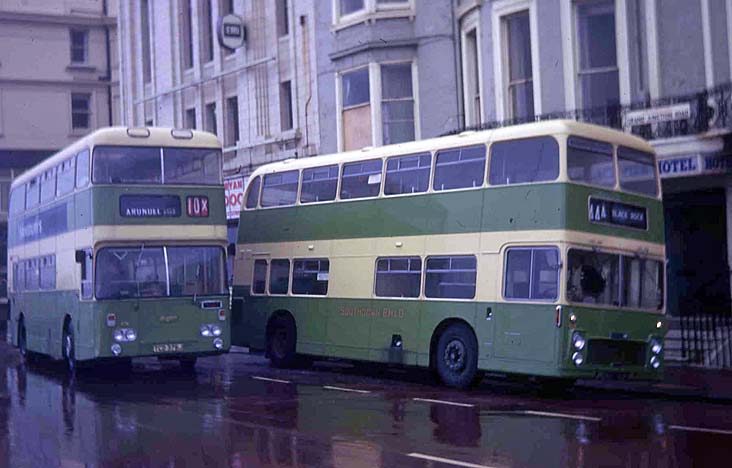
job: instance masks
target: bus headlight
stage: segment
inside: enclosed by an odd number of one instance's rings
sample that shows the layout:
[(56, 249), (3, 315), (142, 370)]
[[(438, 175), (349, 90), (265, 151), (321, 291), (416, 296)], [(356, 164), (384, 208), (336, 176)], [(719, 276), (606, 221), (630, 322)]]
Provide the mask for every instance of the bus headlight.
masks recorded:
[(200, 328), (200, 332), (201, 336), (205, 337), (209, 337), (212, 336), (212, 332), (209, 325), (202, 325)]
[(660, 366), (660, 361), (658, 357), (659, 356), (653, 355), (650, 359), (650, 364), (653, 369), (658, 369)]
[(577, 351), (581, 350), (585, 347), (586, 343), (586, 341), (582, 335), (578, 332), (574, 332), (572, 336), (572, 342), (573, 346)]
[(575, 352), (572, 357), (572, 360), (577, 367), (581, 366), (584, 362), (584, 358), (582, 354), (578, 352)]
[(217, 337), (222, 334), (222, 330), (220, 326), (213, 324), (205, 324), (200, 327), (200, 332), (201, 336), (206, 337), (210, 337), (212, 336)]
[(662, 342), (657, 338), (652, 338), (651, 341), (651, 349), (652, 353), (656, 355), (661, 353), (662, 349), (663, 349)]
[(221, 335), (222, 333), (222, 329), (217, 325), (210, 325), (210, 329), (213, 336), (217, 337)]
[(213, 340), (213, 344), (216, 349), (219, 350), (223, 349), (223, 340), (220, 338), (216, 338)]
[(116, 343), (115, 343), (111, 345), (111, 351), (115, 356), (119, 356), (121, 354), (122, 350), (122, 349), (120, 345)]
[(113, 337), (116, 342), (132, 342), (136, 340), (137, 336), (135, 330), (131, 328), (123, 328), (119, 329), (115, 329), (113, 333)]

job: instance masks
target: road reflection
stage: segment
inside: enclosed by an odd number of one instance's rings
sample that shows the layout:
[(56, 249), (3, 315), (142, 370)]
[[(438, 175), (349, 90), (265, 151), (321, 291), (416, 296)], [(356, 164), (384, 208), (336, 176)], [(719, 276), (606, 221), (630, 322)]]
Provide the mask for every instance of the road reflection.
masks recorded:
[[(177, 367), (151, 363), (136, 364), (131, 374), (101, 367), (69, 381), (54, 362), (26, 366), (13, 361), (0, 369), (0, 466), (135, 466), (394, 467), (440, 466), (426, 457), (438, 457), (486, 466), (622, 466), (646, 468), (661, 466), (693, 466), (722, 458), (732, 437), (670, 430), (669, 425), (727, 414), (729, 409), (721, 406), (605, 397), (597, 401), (582, 396), (550, 398), (517, 396), (505, 391), (454, 392), (428, 386), (378, 382), (378, 388), (371, 394), (356, 394), (324, 389), (322, 383), (290, 384), (251, 379), (252, 364), (241, 358), (237, 366), (230, 356), (206, 362), (194, 376), (183, 373)], [(471, 402), (472, 406), (456, 406), (412, 398), (421, 397)], [(526, 413), (530, 409), (540, 409), (553, 416)], [(593, 415), (599, 419), (570, 417), (577, 414)], [(320, 380), (330, 377), (315, 373)]]

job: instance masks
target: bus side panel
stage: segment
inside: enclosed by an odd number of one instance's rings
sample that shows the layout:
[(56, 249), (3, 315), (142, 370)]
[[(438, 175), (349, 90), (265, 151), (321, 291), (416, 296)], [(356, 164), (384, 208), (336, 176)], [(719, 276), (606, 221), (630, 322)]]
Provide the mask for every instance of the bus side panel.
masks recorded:
[(464, 321), (475, 331), (477, 305), (475, 302), (455, 301), (423, 301), (421, 305), (421, 312), (418, 326), (419, 328), (418, 340), (419, 344), (418, 351), (418, 365), (425, 366), (429, 365), (430, 355), (429, 357), (431, 339), (440, 323), (448, 319), (455, 319)]
[(557, 364), (556, 336), (558, 332), (555, 322), (555, 306), (551, 304), (534, 304), (501, 302), (490, 304), (493, 310), (494, 334), (494, 354), (497, 359), (516, 361), (517, 367), (524, 363), (541, 364), (553, 369)]
[[(488, 189), (483, 191), (484, 208), (481, 231), (487, 232), (515, 230), (560, 229), (564, 224), (564, 220), (566, 216), (564, 202), (565, 184), (546, 184), (520, 185)], [(552, 209), (546, 209), (547, 200), (551, 200)]]

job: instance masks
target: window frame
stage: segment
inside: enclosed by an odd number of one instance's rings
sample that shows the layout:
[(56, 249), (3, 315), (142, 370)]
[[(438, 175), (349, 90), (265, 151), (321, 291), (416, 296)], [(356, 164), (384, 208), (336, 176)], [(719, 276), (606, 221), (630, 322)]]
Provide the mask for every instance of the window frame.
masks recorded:
[(332, 19), (331, 28), (335, 31), (372, 19), (398, 18), (401, 17), (413, 17), (415, 14), (415, 0), (405, 0), (397, 2), (392, 2), (382, 3), (377, 0), (363, 0), (363, 7), (350, 13), (341, 14), (341, 9), (340, 0), (332, 0), (331, 4), (332, 12)]
[[(344, 112), (362, 107), (369, 106), (369, 120), (371, 140), (367, 146), (384, 146), (383, 123), (383, 111), (382, 66), (411, 64), (411, 79), (413, 110), (414, 141), (421, 140), (420, 109), (420, 100), (417, 57), (406, 60), (396, 60), (370, 61), (351, 68), (340, 70), (335, 73), (336, 112), (337, 116), (336, 120), (337, 146), (339, 152), (351, 151), (362, 148), (352, 148), (346, 151), (345, 144), (345, 130)], [(369, 92), (369, 101), (353, 105), (345, 106), (343, 100), (343, 75), (367, 69)]]
[[(427, 193), (431, 191), (431, 186), (435, 156), (435, 152), (428, 150), (427, 151), (389, 156), (384, 158), (384, 178), (382, 190), (383, 197), (396, 197), (408, 195), (417, 195)], [(386, 193), (387, 177), (388, 179), (389, 171), (388, 166), (390, 161), (404, 158), (415, 157), (419, 160), (425, 156), (429, 156), (430, 163), (427, 167), (428, 172), (427, 185), (423, 191), (415, 192)], [(416, 170), (425, 169), (418, 165)], [(392, 172), (392, 174), (402, 170), (398, 169)]]
[[(293, 265), (292, 258), (287, 257), (283, 257), (279, 258), (270, 258), (268, 262), (267, 289), (267, 295), (270, 296), (279, 296), (279, 297), (291, 295)], [(283, 293), (274, 293), (271, 291), (272, 287), (272, 266), (275, 261), (288, 261), (288, 277), (287, 290)]]
[[(93, 111), (93, 93), (80, 91), (81, 92), (72, 91), (70, 94), (70, 98), (69, 102), (70, 106), (70, 114), (71, 118), (69, 123), (72, 134), (79, 133), (90, 130), (95, 125), (92, 121)], [(87, 126), (76, 126), (74, 123), (74, 114), (79, 115), (85, 115), (87, 120)], [(74, 108), (74, 100), (84, 99), (86, 103), (86, 109)]]
[[(562, 165), (565, 164), (562, 160), (562, 141), (566, 145), (566, 141), (557, 139), (557, 134), (547, 134), (545, 135), (539, 135), (497, 140), (491, 140), (487, 150), (487, 160), (486, 170), (487, 174), (485, 183), (490, 187), (504, 187), (525, 185), (542, 184), (556, 182), (562, 179)], [(492, 171), (491, 166), (493, 163), (493, 149), (496, 144), (502, 144), (534, 140), (545, 139), (550, 138), (556, 146), (557, 152), (557, 157), (556, 162), (557, 166), (557, 175), (552, 179), (547, 179), (525, 182), (511, 183), (495, 184), (491, 182)]]
[[(382, 299), (411, 300), (422, 300), (424, 297), (425, 263), (426, 265), (425, 259), (419, 255), (400, 255), (390, 256), (377, 256), (374, 262), (374, 271), (372, 297)], [(377, 284), (379, 272), (378, 265), (380, 260), (407, 260), (410, 265), (412, 260), (420, 260), (420, 269), (416, 271), (419, 275), (419, 284), (417, 294), (416, 296), (382, 296), (377, 293)], [(412, 270), (408, 270), (410, 273)]]
[[(292, 296), (301, 297), (328, 297), (328, 294), (330, 282), (330, 266), (331, 262), (330, 258), (324, 257), (316, 257), (312, 258), (304, 257), (293, 257), (291, 264), (291, 283), (289, 289)], [(297, 262), (307, 262), (310, 261), (318, 261), (318, 270), (317, 274), (323, 273), (322, 269), (322, 262), (328, 262), (328, 270), (324, 273), (328, 273), (328, 278), (325, 282), (325, 287), (326, 291), (325, 294), (306, 293), (300, 292), (295, 292), (294, 288), (295, 282), (295, 266)]]
[[(431, 193), (441, 193), (458, 191), (463, 190), (474, 190), (482, 188), (486, 186), (488, 178), (489, 160), (489, 149), (487, 143), (477, 143), (460, 146), (440, 148), (435, 150), (433, 154), (432, 168), (429, 191)], [(442, 152), (452, 151), (465, 149), (475, 147), (482, 147), (484, 151), (484, 155), (483, 159), (484, 165), (481, 185), (460, 187), (455, 188), (439, 189), (439, 190), (435, 188), (435, 181), (437, 174), (437, 162), (439, 154)], [(478, 161), (477, 157), (474, 161)]]
[[(268, 285), (269, 281), (269, 275), (270, 259), (264, 258), (255, 258), (252, 264), (252, 279), (250, 287), (250, 294), (254, 296), (267, 296), (269, 289)], [(264, 273), (264, 292), (255, 292), (254, 288), (255, 280), (255, 274), (256, 270), (257, 262), (264, 262), (265, 266)]]
[(529, 32), (532, 73), (533, 105), (534, 115), (542, 115), (541, 76), (541, 69), (539, 49), (539, 29), (536, 0), (498, 0), (493, 2), (492, 14), (493, 67), (496, 71), (496, 78), (494, 82), (494, 95), (496, 107), (496, 113), (498, 120), (513, 119), (515, 118), (511, 105), (509, 87), (510, 68), (509, 52), (509, 41), (507, 35), (507, 25), (505, 21), (508, 17), (527, 11), (529, 16)]
[[(480, 40), (481, 28), (479, 15), (481, 9), (475, 9), (460, 20), (460, 46), (463, 98), (464, 120), (466, 127), (479, 125), (485, 122), (485, 112), (484, 108), (485, 98), (485, 91), (483, 81), (483, 74), (481, 46)], [(475, 63), (471, 62), (472, 57), (468, 57), (468, 47), (469, 36), (475, 34)], [(474, 86), (477, 96), (471, 96), (470, 91)], [(477, 110), (473, 101), (477, 97)], [(476, 70), (468, 69), (472, 66), (476, 66)]]
[[(259, 209), (272, 209), (292, 207), (298, 205), (299, 199), (301, 174), (302, 170), (300, 169), (289, 169), (282, 171), (274, 171), (266, 174), (262, 174), (259, 194), (258, 205)], [(295, 181), (296, 187), (294, 199), (292, 203), (286, 204), (270, 205), (266, 206), (262, 204), (266, 186), (266, 180), (268, 176), (281, 175), (293, 172), (297, 173)]]
[[(339, 163), (339, 178), (337, 190), (337, 196), (336, 201), (344, 202), (375, 199), (380, 197), (383, 192), (385, 163), (383, 157), (375, 157), (377, 158), (361, 159)], [(380, 176), (378, 192), (374, 195), (348, 198), (343, 198), (342, 194), (343, 188), (343, 182), (345, 169), (347, 165), (368, 163), (374, 161), (379, 161), (381, 166), (379, 174)], [(354, 176), (349, 175), (349, 177), (359, 177), (365, 174), (359, 174)], [(370, 177), (377, 174), (376, 171), (368, 176)]]
[[(438, 254), (428, 255), (423, 258), (422, 292), (422, 297), (426, 300), (472, 302), (476, 300), (478, 296), (478, 287), (479, 283), (478, 272), (478, 254), (474, 253), (469, 253), (467, 254)], [(475, 280), (473, 296), (469, 298), (461, 298), (437, 296), (427, 296), (427, 265), (429, 260), (435, 258), (447, 258), (451, 259), (458, 258), (471, 258), (475, 260)], [(451, 268), (448, 272), (453, 272)]]
[[(560, 16), (562, 43), (565, 109), (578, 109), (583, 107), (578, 91), (579, 81), (577, 77), (579, 52), (578, 51), (577, 22), (576, 4), (578, 0), (560, 0)], [(631, 101), (631, 89), (628, 33), (627, 0), (615, 0), (614, 8), (615, 20), (616, 64), (618, 68), (619, 98), (621, 106), (629, 105)]]
[[(339, 197), (341, 180), (341, 169), (344, 163), (333, 163), (335, 164), (316, 165), (304, 167), (300, 170), (300, 183), (298, 192), (297, 205), (314, 205), (339, 201)], [(314, 171), (318, 169), (323, 169), (328, 168), (329, 172), (334, 166), (336, 170), (336, 185), (333, 199), (328, 200), (308, 201), (302, 202), (302, 194), (305, 181), (304, 180), (304, 173), (307, 171)], [(311, 180), (309, 183), (313, 183)]]
[[(608, 141), (598, 140), (594, 138), (572, 134), (568, 134), (564, 142), (564, 151), (565, 157), (563, 163), (566, 169), (566, 179), (569, 183), (578, 184), (593, 188), (614, 191), (619, 191), (619, 180), (617, 154), (617, 145)], [(602, 185), (579, 179), (573, 179), (570, 173), (570, 142), (573, 138), (593, 144), (609, 145), (611, 150), (610, 156), (611, 156), (613, 167), (613, 175), (614, 179), (612, 185)], [(583, 148), (576, 147), (579, 151)], [(606, 154), (598, 151), (595, 153)]]
[[(70, 44), (69, 42), (70, 62), (73, 65), (87, 65), (89, 62), (89, 39), (90, 29), (74, 27), (69, 29), (69, 36)], [(83, 45), (77, 47), (74, 43), (74, 34), (83, 34)], [(74, 54), (75, 49), (78, 53), (80, 49), (84, 56), (82, 60), (74, 60)]]
[[(502, 283), (501, 293), (502, 299), (508, 302), (520, 302), (543, 303), (552, 304), (558, 302), (562, 296), (562, 287), (564, 263), (562, 259), (562, 251), (558, 245), (545, 244), (547, 245), (529, 245), (531, 246), (519, 245), (509, 246), (504, 249), (503, 258)], [(556, 286), (557, 287), (555, 297), (550, 299), (532, 298), (532, 288), (534, 272), (534, 252), (540, 250), (552, 250), (556, 253), (558, 262)], [(507, 279), (508, 269), (508, 254), (512, 251), (527, 251), (531, 252), (529, 271), (529, 297), (525, 298), (512, 298), (507, 296), (508, 278)]]

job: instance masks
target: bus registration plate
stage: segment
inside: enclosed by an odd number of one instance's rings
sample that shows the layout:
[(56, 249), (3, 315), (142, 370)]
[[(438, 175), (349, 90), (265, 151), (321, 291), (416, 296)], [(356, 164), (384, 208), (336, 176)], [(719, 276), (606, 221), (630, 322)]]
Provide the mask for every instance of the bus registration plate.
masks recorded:
[(167, 343), (165, 344), (159, 344), (153, 345), (153, 353), (160, 353), (179, 352), (183, 350), (183, 343)]

